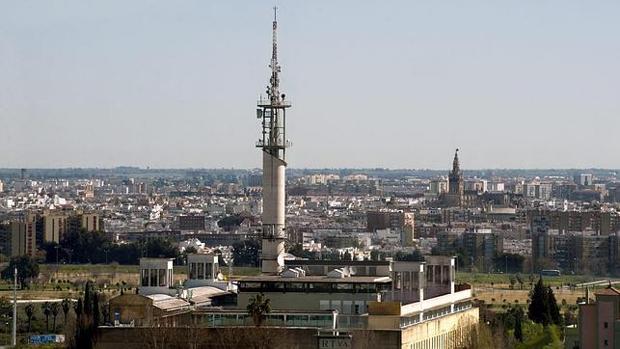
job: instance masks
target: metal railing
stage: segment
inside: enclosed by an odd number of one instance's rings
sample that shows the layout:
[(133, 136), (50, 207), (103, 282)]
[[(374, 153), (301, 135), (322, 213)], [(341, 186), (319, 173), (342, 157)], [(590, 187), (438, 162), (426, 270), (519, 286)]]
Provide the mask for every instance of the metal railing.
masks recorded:
[[(271, 100), (269, 99), (260, 99), (258, 100), (257, 101), (257, 106), (262, 107), (271, 107)], [(290, 107), (292, 104), (290, 99), (285, 99), (287, 100), (280, 100), (279, 103), (274, 106), (275, 107)]]

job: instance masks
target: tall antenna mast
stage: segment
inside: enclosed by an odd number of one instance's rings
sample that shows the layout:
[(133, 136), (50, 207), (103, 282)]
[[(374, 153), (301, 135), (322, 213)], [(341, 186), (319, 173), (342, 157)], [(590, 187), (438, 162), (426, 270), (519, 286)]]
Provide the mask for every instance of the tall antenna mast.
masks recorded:
[(281, 69), (278, 63), (277, 44), (277, 7), (274, 6), (274, 18), (272, 26), (272, 56), (271, 61), (269, 66), (272, 72), (270, 80), (270, 84), (267, 88), (267, 94), (273, 106), (279, 104), (280, 99), (279, 86), (279, 74)]
[(261, 269), (264, 274), (277, 274), (283, 270), (284, 243), (287, 237), (285, 227), (285, 187), (286, 149), (289, 145), (286, 135), (286, 110), (292, 105), (279, 90), (279, 74), (281, 70), (278, 62), (277, 31), (277, 8), (274, 6), (274, 16), (272, 26), (272, 52), (270, 64), (271, 76), (266, 91), (268, 99), (260, 99), (257, 104), (257, 118), (261, 120), (261, 136), (256, 145), (263, 152), (263, 206), (262, 229)]

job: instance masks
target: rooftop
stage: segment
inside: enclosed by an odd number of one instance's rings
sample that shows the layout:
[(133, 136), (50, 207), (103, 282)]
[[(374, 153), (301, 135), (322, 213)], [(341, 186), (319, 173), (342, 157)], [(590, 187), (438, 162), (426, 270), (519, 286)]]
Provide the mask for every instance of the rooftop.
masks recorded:
[(285, 265), (289, 266), (306, 265), (313, 265), (318, 266), (322, 265), (329, 266), (339, 265), (354, 266), (389, 266), (391, 261), (364, 261), (352, 260), (348, 261), (344, 260), (312, 260), (296, 259), (294, 260), (285, 260)]
[(243, 277), (238, 280), (240, 282), (272, 282), (295, 283), (305, 282), (310, 283), (391, 283), (391, 277), (383, 276), (378, 277), (374, 276), (353, 276), (341, 278), (337, 278), (325, 276), (304, 276), (289, 278), (278, 276), (269, 276), (251, 276)]
[(191, 293), (191, 295), (188, 300), (193, 303), (198, 305), (205, 304), (209, 304), (214, 296), (215, 297), (225, 295), (230, 293), (230, 292), (211, 286), (202, 286), (189, 288), (186, 290)]
[(617, 289), (611, 286), (606, 287), (606, 288), (599, 291), (595, 292), (595, 295), (613, 296), (617, 296), (620, 295), (620, 291)]
[(146, 296), (146, 297), (153, 299), (153, 306), (157, 308), (161, 309), (165, 311), (172, 311), (182, 309), (187, 309), (190, 305), (188, 302), (182, 299), (163, 294), (155, 294)]

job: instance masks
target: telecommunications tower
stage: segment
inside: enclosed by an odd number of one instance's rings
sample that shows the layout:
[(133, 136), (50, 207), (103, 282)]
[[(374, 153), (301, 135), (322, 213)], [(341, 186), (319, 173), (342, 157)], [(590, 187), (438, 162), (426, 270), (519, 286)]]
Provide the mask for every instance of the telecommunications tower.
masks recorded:
[(285, 169), (287, 165), (285, 155), (289, 143), (285, 136), (286, 119), (286, 109), (291, 107), (291, 102), (285, 99), (285, 94), (281, 94), (279, 88), (279, 74), (281, 69), (278, 63), (277, 48), (277, 8), (274, 7), (274, 18), (272, 30), (272, 54), (270, 63), (271, 75), (266, 91), (266, 99), (260, 98), (257, 104), (257, 117), (262, 123), (262, 134), (256, 145), (263, 152), (263, 204), (261, 269), (263, 274), (276, 274), (282, 271), (283, 265), (284, 244), (286, 239), (285, 222)]

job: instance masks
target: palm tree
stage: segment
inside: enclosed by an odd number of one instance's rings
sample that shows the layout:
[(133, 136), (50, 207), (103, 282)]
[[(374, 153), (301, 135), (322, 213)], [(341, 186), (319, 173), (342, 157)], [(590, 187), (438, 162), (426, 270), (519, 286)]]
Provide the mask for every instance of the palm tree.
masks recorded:
[(259, 293), (254, 297), (250, 298), (250, 301), (247, 307), (248, 313), (253, 320), (255, 326), (260, 327), (264, 323), (267, 314), (271, 312), (270, 299), (266, 298), (263, 293)]
[(25, 311), (27, 318), (28, 324), (28, 328), (27, 333), (30, 333), (32, 321), (34, 317), (34, 305), (31, 303), (30, 303), (25, 306)]
[(70, 311), (72, 302), (68, 299), (66, 298), (62, 300), (61, 304), (62, 310), (64, 314), (64, 323), (66, 326), (68, 313)]
[(42, 304), (42, 311), (46, 318), (46, 331), (49, 331), (49, 317), (51, 314), (50, 302), (46, 302)]
[(50, 307), (52, 316), (53, 318), (53, 332), (57, 331), (56, 330), (56, 323), (57, 317), (60, 311), (60, 304), (57, 302), (53, 302)]

